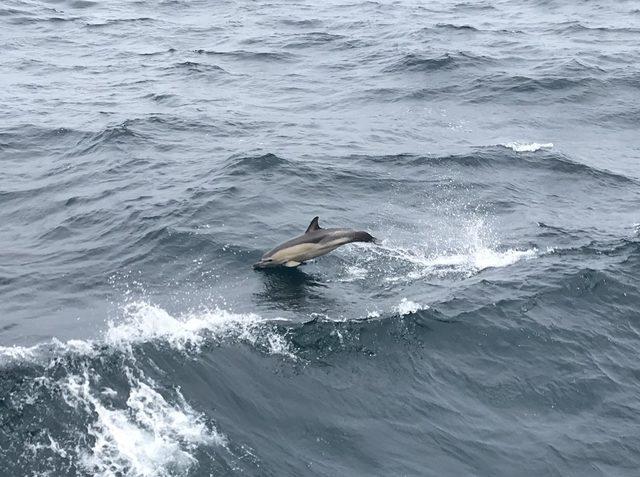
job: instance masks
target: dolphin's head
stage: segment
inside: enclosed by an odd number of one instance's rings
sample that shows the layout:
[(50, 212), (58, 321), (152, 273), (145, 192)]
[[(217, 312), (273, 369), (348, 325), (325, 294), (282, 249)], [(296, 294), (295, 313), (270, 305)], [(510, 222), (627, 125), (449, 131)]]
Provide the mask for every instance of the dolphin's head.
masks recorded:
[(263, 269), (275, 267), (281, 265), (281, 262), (275, 260), (270, 256), (266, 253), (259, 261), (253, 264), (253, 268), (256, 269)]
[(367, 232), (363, 231), (355, 231), (353, 234), (354, 240), (352, 241), (357, 242), (370, 242), (377, 243), (378, 241), (377, 239)]

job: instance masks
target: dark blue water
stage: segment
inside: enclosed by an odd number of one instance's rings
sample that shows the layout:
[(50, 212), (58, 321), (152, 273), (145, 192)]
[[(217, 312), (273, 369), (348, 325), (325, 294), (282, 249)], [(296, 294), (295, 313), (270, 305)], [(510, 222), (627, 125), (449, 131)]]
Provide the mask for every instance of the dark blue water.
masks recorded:
[[(410, 475), (438, 476), (640, 476), (640, 5), (637, 1), (359, 2), (68, 1), (6, 0), (0, 6), (0, 474), (10, 476)], [(250, 267), (267, 249), (304, 231), (315, 214), (323, 226), (365, 229), (382, 243), (349, 245), (298, 269), (258, 273)]]

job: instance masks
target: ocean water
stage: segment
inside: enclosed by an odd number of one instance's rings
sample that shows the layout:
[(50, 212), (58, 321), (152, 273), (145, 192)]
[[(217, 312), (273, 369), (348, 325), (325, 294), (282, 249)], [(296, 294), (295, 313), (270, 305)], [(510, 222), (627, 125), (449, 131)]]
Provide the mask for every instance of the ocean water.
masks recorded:
[[(640, 4), (636, 1), (363, 1), (349, 2), (4, 0), (0, 6), (0, 476), (390, 476), (639, 476), (640, 469)], [(316, 214), (322, 226), (364, 228), (382, 243), (347, 245), (298, 269), (260, 272), (250, 268), (265, 250), (303, 231)]]

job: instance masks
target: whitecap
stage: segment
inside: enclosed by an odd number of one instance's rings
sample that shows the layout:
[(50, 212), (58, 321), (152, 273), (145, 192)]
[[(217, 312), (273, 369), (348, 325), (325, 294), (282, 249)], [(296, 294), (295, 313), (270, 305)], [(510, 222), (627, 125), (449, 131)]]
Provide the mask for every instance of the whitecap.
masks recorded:
[(248, 342), (253, 345), (265, 342), (269, 353), (295, 357), (285, 339), (267, 325), (269, 321), (254, 313), (234, 313), (218, 308), (174, 316), (159, 306), (142, 301), (128, 304), (124, 309), (124, 320), (110, 322), (105, 335), (105, 341), (110, 347), (125, 348), (138, 343), (161, 342), (178, 351), (184, 351), (188, 348), (198, 349), (209, 335), (214, 338), (230, 338)]
[(550, 149), (554, 147), (554, 143), (540, 143), (532, 142), (534, 143), (520, 142), (513, 142), (509, 143), (503, 144), (504, 147), (511, 149), (516, 152), (535, 152), (544, 149)]
[(34, 358), (38, 349), (38, 345), (30, 347), (26, 347), (14, 345), (15, 346), (0, 346), (0, 355), (4, 361), (21, 361), (30, 360)]
[(149, 343), (163, 343), (178, 351), (190, 349), (198, 350), (208, 337), (222, 339), (227, 338), (250, 342), (252, 345), (265, 343), (267, 353), (295, 358), (285, 339), (268, 325), (276, 320), (267, 320), (254, 313), (236, 313), (218, 308), (174, 316), (159, 306), (143, 301), (130, 302), (122, 308), (122, 315), (119, 319), (108, 322), (106, 329), (99, 340), (84, 340), (72, 339), (64, 342), (56, 338), (31, 346), (0, 346), (0, 365), (7, 362), (26, 361), (32, 362), (49, 359), (52, 355), (56, 356), (72, 354), (81, 356), (94, 357), (105, 351), (131, 351), (131, 345)]
[(402, 316), (404, 316), (415, 313), (418, 311), (427, 309), (430, 307), (427, 305), (423, 305), (407, 299), (408, 298), (403, 298), (399, 304), (396, 308), (397, 313), (398, 313)]

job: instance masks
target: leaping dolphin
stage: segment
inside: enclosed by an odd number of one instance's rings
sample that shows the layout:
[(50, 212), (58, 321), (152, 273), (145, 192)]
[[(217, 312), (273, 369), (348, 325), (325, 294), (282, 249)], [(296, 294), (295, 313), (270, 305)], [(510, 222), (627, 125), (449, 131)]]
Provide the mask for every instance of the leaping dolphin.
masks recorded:
[(335, 228), (321, 229), (318, 223), (319, 217), (315, 216), (304, 234), (287, 241), (264, 254), (260, 261), (253, 265), (254, 269), (270, 268), (279, 266), (296, 267), (313, 258), (324, 255), (343, 245), (354, 242), (376, 242), (375, 238), (367, 232), (343, 228)]

